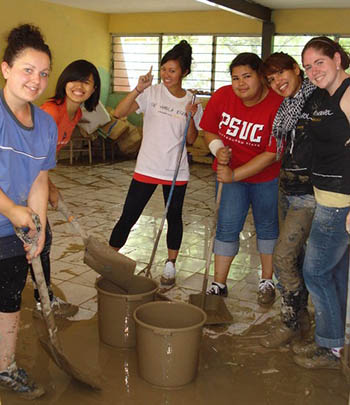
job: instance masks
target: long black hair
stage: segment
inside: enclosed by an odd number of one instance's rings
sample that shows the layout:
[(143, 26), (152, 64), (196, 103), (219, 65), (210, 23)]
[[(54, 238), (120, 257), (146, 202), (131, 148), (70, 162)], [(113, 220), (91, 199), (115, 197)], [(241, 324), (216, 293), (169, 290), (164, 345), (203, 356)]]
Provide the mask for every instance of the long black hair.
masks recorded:
[(84, 81), (88, 79), (92, 75), (93, 77), (95, 90), (92, 94), (84, 103), (84, 105), (87, 111), (94, 111), (99, 101), (100, 95), (101, 83), (99, 74), (95, 66), (91, 62), (84, 60), (76, 60), (68, 65), (63, 71), (59, 77), (56, 86), (55, 94), (50, 100), (55, 101), (57, 105), (63, 104), (66, 96), (66, 85), (68, 82), (79, 81)]
[(186, 40), (182, 40), (177, 44), (162, 57), (161, 62), (161, 66), (170, 60), (176, 60), (179, 62), (183, 75), (186, 76), (191, 73), (192, 52), (192, 48)]

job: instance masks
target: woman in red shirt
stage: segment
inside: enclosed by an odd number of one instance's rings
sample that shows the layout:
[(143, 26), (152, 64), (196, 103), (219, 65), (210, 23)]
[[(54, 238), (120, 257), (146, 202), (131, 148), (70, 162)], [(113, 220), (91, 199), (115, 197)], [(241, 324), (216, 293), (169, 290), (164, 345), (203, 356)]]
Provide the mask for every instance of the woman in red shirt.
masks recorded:
[(215, 277), (208, 294), (227, 296), (226, 280), (231, 264), (239, 249), (239, 235), (243, 228), (249, 208), (251, 205), (257, 234), (257, 245), (260, 255), (262, 267), (262, 278), (259, 285), (258, 302), (262, 305), (270, 305), (275, 300), (275, 288), (272, 278), (272, 254), (278, 235), (278, 177), (281, 163), (276, 161), (276, 144), (274, 140), (269, 143), (273, 120), (283, 98), (267, 87), (261, 73), (262, 60), (254, 53), (241, 53), (233, 60), (230, 66), (232, 85), (225, 86), (216, 91), (209, 101), (200, 124), (205, 133), (205, 138), (212, 153), (216, 158), (213, 166), (217, 173), (217, 180), (224, 183), (223, 188), (214, 247), (215, 259)]

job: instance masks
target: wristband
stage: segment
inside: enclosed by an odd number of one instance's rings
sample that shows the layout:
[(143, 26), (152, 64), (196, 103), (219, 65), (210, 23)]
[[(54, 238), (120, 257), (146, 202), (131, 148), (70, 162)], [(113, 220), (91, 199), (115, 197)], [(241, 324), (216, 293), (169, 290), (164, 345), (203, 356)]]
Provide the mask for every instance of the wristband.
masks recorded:
[(226, 147), (225, 146), (221, 140), (222, 139), (215, 139), (211, 141), (208, 146), (209, 148), (209, 149), (215, 157), (218, 150), (218, 149), (222, 148)]
[(134, 90), (136, 90), (137, 93), (140, 94), (144, 91), (140, 91), (137, 89), (137, 85)]

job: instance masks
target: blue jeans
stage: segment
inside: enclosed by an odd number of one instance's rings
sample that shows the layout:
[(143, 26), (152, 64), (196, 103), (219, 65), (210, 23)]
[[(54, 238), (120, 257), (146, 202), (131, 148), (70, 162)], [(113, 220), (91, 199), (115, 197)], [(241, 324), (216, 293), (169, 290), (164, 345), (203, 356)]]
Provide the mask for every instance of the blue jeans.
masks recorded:
[(330, 348), (344, 346), (344, 335), (346, 308), (349, 255), (348, 245), (349, 237), (345, 228), (346, 217), (349, 211), (349, 207), (343, 208), (334, 208), (322, 206), (317, 203), (306, 251), (303, 268), (303, 272), (305, 283), (311, 295), (315, 310), (316, 329), (315, 334), (316, 343), (320, 346)]
[(239, 235), (243, 228), (250, 205), (252, 206), (253, 217), (257, 235), (257, 245), (259, 253), (268, 254), (272, 254), (278, 235), (278, 178), (267, 182), (259, 183), (236, 182), (224, 184), (223, 185), (216, 235), (214, 243), (214, 253), (221, 256), (234, 256), (238, 253), (239, 247)]

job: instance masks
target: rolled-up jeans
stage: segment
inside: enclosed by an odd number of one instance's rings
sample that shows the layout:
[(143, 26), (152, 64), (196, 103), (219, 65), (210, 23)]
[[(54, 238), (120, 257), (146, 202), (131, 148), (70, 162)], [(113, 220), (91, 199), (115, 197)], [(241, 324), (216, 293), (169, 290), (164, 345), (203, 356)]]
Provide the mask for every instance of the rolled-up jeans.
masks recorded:
[(315, 319), (316, 323), (315, 340), (319, 346), (330, 348), (340, 347), (344, 346), (344, 337), (347, 291), (347, 287), (349, 256), (349, 238), (345, 226), (346, 217), (349, 212), (350, 208), (339, 208), (327, 207), (317, 204), (307, 246), (303, 268), (303, 273), (306, 286), (310, 293), (315, 310)]
[(234, 256), (238, 253), (239, 247), (239, 235), (243, 228), (249, 208), (251, 205), (257, 236), (257, 246), (259, 253), (268, 254), (272, 254), (278, 235), (278, 177), (270, 181), (259, 183), (237, 182), (223, 184), (221, 200), (219, 211), (216, 237), (214, 243), (214, 253), (221, 256)]

